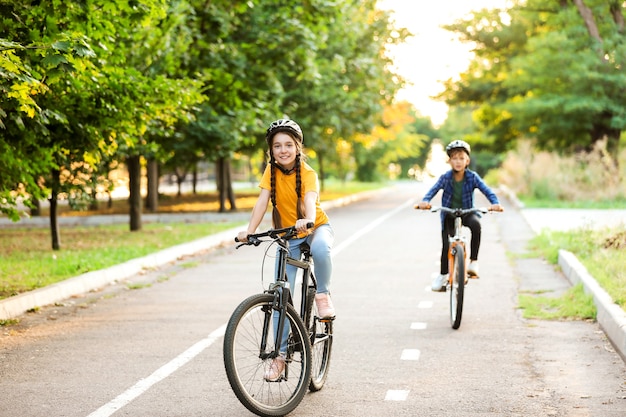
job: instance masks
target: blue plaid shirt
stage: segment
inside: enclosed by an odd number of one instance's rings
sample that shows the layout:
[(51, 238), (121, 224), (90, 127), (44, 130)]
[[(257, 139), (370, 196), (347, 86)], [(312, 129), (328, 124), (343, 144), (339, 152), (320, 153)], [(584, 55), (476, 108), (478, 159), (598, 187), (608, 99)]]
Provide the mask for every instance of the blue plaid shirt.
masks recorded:
[[(484, 194), (491, 204), (499, 204), (499, 201), (495, 193), (491, 190), (477, 173), (466, 168), (462, 193), (462, 208), (466, 209), (474, 207), (474, 190), (478, 189)], [(451, 170), (440, 176), (438, 180), (424, 196), (422, 201), (430, 202), (439, 191), (443, 189), (442, 201), (442, 205), (451, 209), (453, 194), (453, 171)], [(441, 211), (441, 218), (442, 226), (446, 214)]]

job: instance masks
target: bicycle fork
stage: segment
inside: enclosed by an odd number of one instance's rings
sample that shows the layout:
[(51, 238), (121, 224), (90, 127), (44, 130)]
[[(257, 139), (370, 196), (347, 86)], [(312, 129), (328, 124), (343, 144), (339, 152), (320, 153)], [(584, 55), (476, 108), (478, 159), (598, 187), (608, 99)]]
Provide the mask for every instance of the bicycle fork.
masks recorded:
[[(274, 295), (272, 304), (264, 307), (264, 316), (263, 329), (260, 347), (259, 359), (265, 360), (277, 358), (282, 353), (285, 357), (285, 370), (283, 379), (287, 381), (289, 374), (288, 369), (288, 365), (291, 360), (291, 355), (288, 351), (289, 325), (287, 323), (287, 306), (291, 300), (291, 296), (290, 285), (286, 275), (286, 259), (288, 251), (288, 242), (284, 245), (280, 244), (281, 248), (280, 257), (278, 264), (277, 276), (282, 278), (271, 284), (267, 292)], [(274, 325), (274, 350), (267, 352), (268, 339), (270, 338), (270, 330), (272, 322)]]

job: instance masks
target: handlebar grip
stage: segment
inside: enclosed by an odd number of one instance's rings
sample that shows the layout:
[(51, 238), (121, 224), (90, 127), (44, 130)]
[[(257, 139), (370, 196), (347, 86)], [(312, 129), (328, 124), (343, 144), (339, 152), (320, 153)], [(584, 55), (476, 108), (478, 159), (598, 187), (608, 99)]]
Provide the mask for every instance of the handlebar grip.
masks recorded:
[(307, 222), (307, 228), (309, 229), (314, 227), (314, 223), (313, 222), (309, 222), (308, 224)]
[(236, 242), (240, 242), (237, 236), (236, 238), (235, 236), (234, 241)]

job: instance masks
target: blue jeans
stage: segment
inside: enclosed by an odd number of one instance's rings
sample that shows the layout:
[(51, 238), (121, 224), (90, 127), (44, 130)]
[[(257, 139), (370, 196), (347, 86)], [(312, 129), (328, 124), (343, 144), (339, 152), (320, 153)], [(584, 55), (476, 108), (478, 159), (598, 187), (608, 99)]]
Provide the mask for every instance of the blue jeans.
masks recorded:
[[(297, 239), (290, 240), (289, 254), (291, 258), (300, 259), (301, 253), (300, 245), (305, 242), (309, 244), (314, 262), (314, 270), (317, 281), (317, 293), (329, 293), (330, 282), (332, 273), (332, 262), (331, 253), (334, 240), (334, 232), (330, 224), (326, 223), (318, 227), (313, 233), (306, 237)], [(290, 288), (294, 288), (297, 269), (294, 265), (287, 265), (286, 272), (290, 284)]]

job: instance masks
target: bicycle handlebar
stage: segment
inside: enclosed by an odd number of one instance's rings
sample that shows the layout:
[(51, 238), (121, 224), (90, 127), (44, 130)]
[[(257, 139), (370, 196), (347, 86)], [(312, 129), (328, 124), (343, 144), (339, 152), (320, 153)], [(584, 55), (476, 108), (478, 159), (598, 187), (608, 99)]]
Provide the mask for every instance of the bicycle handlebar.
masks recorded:
[[(259, 246), (263, 242), (262, 237), (269, 237), (273, 240), (280, 239), (290, 239), (297, 235), (296, 225), (277, 229), (271, 229), (265, 232), (247, 235), (247, 242), (242, 242), (235, 236), (235, 242), (240, 242), (242, 243), (236, 247), (238, 248), (244, 245), (250, 245)], [(309, 222), (307, 225), (307, 229), (313, 228), (315, 223)]]
[[(492, 212), (491, 208), (481, 207), (475, 207), (467, 209), (457, 208), (450, 208), (442, 206), (431, 206), (429, 210), (432, 212), (442, 211), (450, 214), (454, 216), (461, 216), (472, 213), (477, 213), (479, 212), (484, 214), (490, 212)], [(414, 208), (416, 209), (420, 209), (418, 205), (415, 205)]]

